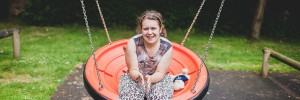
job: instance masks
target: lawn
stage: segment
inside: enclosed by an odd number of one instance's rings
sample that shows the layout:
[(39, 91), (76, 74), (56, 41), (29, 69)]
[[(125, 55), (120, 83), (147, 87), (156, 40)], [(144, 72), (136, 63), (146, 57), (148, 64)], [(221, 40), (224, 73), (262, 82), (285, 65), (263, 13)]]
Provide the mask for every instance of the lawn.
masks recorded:
[[(71, 73), (75, 68), (75, 65), (81, 62), (84, 63), (91, 54), (90, 44), (86, 29), (84, 26), (75, 26), (48, 27), (22, 26), (20, 35), (21, 41), (21, 56), (18, 60), (13, 58), (12, 38), (8, 37), (0, 40), (0, 98), (4, 100), (35, 99), (33, 100), (50, 99), (51, 95), (55, 92), (57, 86), (63, 82), (67, 75)], [(253, 44), (248, 44), (246, 36), (227, 35), (215, 33), (215, 35), (211, 43), (205, 62), (209, 69), (236, 70), (254, 71), (259, 72), (261, 68), (263, 56), (262, 51), (262, 47), (269, 47), (295, 60), (300, 61), (300, 42), (289, 42), (261, 37), (263, 38), (261, 40)], [(195, 52), (200, 56), (203, 55), (209, 36), (207, 32), (197, 33), (191, 33), (184, 45)], [(93, 44), (96, 49), (108, 43), (107, 38), (102, 28), (98, 28), (92, 27)], [(272, 58), (270, 60), (270, 70), (273, 72), (298, 73), (300, 72), (298, 71)], [(113, 41), (125, 38), (129, 38), (134, 35), (134, 30), (118, 28), (114, 29), (109, 29), (110, 35)], [(185, 30), (177, 29), (177, 30), (168, 30), (168, 37), (171, 41), (179, 43), (181, 42), (185, 34)], [(4, 25), (1, 25), (1, 29), (3, 29)]]

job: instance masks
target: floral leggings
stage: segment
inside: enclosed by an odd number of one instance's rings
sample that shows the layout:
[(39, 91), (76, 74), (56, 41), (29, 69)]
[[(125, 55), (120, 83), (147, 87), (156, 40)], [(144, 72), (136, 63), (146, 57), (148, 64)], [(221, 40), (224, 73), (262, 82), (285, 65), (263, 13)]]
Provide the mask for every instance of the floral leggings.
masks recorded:
[(122, 75), (120, 79), (118, 91), (119, 93), (119, 98), (122, 100), (145, 100), (143, 99), (152, 100), (171, 100), (173, 93), (173, 83), (169, 74), (167, 74), (164, 78), (164, 79), (157, 83), (152, 84), (149, 91), (148, 92), (144, 90), (143, 86), (139, 83), (137, 83), (131, 79), (127, 72), (126, 74)]

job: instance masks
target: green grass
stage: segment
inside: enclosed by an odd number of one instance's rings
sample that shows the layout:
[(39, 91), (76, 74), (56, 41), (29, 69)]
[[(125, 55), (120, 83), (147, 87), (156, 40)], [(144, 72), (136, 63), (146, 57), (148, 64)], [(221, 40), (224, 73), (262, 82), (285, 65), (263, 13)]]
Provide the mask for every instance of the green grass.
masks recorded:
[[(0, 98), (4, 100), (35, 99), (33, 100), (50, 99), (51, 95), (55, 92), (57, 86), (60, 85), (68, 74), (75, 69), (75, 65), (81, 62), (85, 62), (91, 53), (89, 38), (85, 27), (78, 26), (46, 27), (22, 26), (21, 31), (21, 56), (18, 60), (13, 58), (12, 38), (5, 38), (0, 40)], [(205, 62), (209, 69), (237, 70), (260, 71), (261, 69), (263, 55), (261, 51), (263, 47), (269, 47), (281, 53), (298, 61), (300, 61), (300, 42), (288, 43), (270, 39), (263, 39), (253, 44), (247, 44), (247, 37), (230, 35), (226, 36), (216, 33), (211, 43)], [(206, 33), (192, 33), (186, 41), (185, 46), (195, 52), (200, 56), (202, 56), (206, 46), (209, 35)], [(102, 28), (93, 28), (91, 30), (93, 37), (93, 42), (96, 49), (108, 43), (107, 38)], [(134, 30), (124, 29), (109, 29), (110, 35), (113, 41), (125, 38), (129, 38), (134, 35)], [(272, 58), (270, 60), (270, 71), (298, 73), (300, 72)], [(185, 34), (185, 30), (169, 30), (168, 34), (168, 38), (172, 41), (179, 43), (181, 42)], [(1, 27), (5, 27), (2, 24)]]
[[(235, 70), (240, 70), (255, 71), (259, 72), (261, 69), (263, 56), (262, 49), (263, 47), (267, 47), (277, 51), (295, 60), (300, 61), (300, 47), (299, 43), (283, 43), (279, 41), (273, 40), (263, 39), (253, 44), (248, 44), (247, 37), (239, 36), (220, 36), (216, 33), (214, 38), (212, 40), (210, 48), (209, 48), (207, 57), (205, 61), (208, 67), (212, 69)], [(196, 52), (200, 52), (198, 56), (203, 56), (207, 42), (209, 37), (207, 36), (196, 35), (190, 37), (190, 41), (187, 41), (187, 46), (191, 49)], [(270, 57), (270, 71), (289, 72), (300, 72), (296, 70), (289, 66)], [(205, 42), (199, 42), (195, 40), (202, 40)]]

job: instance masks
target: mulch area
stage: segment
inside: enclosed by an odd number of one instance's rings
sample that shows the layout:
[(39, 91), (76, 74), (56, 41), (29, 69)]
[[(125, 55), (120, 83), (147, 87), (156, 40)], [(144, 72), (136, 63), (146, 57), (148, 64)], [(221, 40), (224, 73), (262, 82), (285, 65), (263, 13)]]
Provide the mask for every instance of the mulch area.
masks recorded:
[[(214, 70), (209, 70), (210, 80), (209, 90), (203, 100), (262, 100), (300, 100), (300, 73), (270, 73), (268, 77), (264, 78), (260, 77), (259, 73), (243, 71), (236, 71)], [(93, 98), (89, 95), (84, 86), (83, 79), (83, 71), (82, 62), (81, 64), (76, 65), (76, 69), (68, 76), (66, 78), (63, 84), (57, 87), (57, 91), (51, 96), (51, 100), (93, 100)]]

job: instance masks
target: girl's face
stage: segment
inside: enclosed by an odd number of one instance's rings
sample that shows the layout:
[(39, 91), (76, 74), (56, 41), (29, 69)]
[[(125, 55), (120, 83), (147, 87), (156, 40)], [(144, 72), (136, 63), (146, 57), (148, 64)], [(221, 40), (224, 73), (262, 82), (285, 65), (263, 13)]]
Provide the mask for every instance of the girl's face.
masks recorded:
[(159, 25), (159, 21), (155, 20), (145, 19), (142, 21), (142, 34), (145, 41), (145, 42), (150, 44), (157, 43), (160, 38), (160, 36), (161, 30)]

